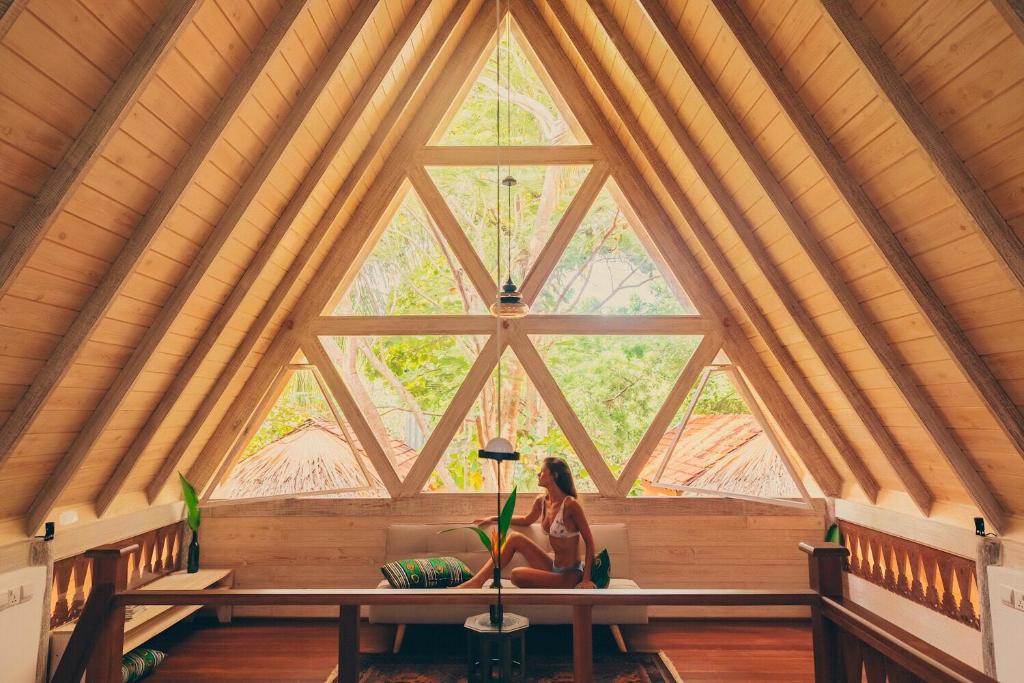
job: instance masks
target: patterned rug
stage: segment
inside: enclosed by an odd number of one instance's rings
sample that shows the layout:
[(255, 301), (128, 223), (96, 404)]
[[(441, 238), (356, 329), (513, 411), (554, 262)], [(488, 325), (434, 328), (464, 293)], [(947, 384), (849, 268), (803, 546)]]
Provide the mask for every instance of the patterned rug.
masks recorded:
[[(363, 654), (361, 658), (360, 683), (466, 683), (466, 661), (439, 661), (430, 657), (383, 654)], [(595, 683), (684, 683), (669, 660), (662, 652), (595, 653), (594, 660)], [(531, 661), (528, 654), (528, 679), (535, 683), (573, 683), (571, 657), (540, 656)], [(337, 667), (327, 679), (325, 683), (337, 683)]]

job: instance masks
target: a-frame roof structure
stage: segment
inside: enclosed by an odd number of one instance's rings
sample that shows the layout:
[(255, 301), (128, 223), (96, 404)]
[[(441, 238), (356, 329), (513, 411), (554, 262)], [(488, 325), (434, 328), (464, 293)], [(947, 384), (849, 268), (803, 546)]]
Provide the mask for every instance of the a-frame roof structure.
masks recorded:
[[(614, 180), (647, 240), (696, 305), (706, 329), (745, 375), (817, 492), (929, 514), (978, 510), (996, 529), (1009, 530), (1024, 511), (1024, 248), (1022, 244), (1024, 53), (1018, 16), (988, 0), (955, 4), (791, 1), (512, 0), (507, 6), (522, 40), (573, 113), (588, 142), (564, 150)], [(67, 506), (94, 516), (136, 510), (175, 497), (166, 486), (177, 469), (207, 486), (273, 382), (300, 350), (322, 370), (331, 363), (314, 338), (328, 302), (348, 283), (408, 183), (431, 206), (425, 163), (455, 154), (489, 164), (492, 149), (445, 150), (429, 143), (488, 52), (497, 24), (494, 3), (352, 0), (126, 2), (105, 7), (15, 0), (0, 20), (0, 118), (3, 122), (0, 237), (0, 481), (9, 485), (0, 512), (7, 538), (25, 537)], [(424, 459), (404, 482), (377, 467), (392, 494), (414, 494), (430, 471)], [(330, 374), (324, 378), (343, 409), (359, 402)], [(510, 329), (507, 339), (524, 362), (530, 348), (525, 333)], [(622, 485), (607, 475), (602, 494), (623, 494)], [(487, 273), (469, 268), (481, 290)]]

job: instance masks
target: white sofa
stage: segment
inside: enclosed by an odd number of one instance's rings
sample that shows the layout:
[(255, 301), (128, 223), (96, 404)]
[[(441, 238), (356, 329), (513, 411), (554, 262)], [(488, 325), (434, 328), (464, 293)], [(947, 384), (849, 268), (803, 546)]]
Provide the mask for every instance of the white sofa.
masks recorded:
[[(453, 556), (463, 560), (474, 572), (484, 564), (488, 556), (476, 535), (468, 529), (442, 534), (437, 532), (457, 525), (397, 524), (388, 527), (386, 534), (385, 562), (422, 557)], [(453, 604), (441, 611), (431, 606), (403, 605), (370, 605), (369, 622), (398, 625), (394, 648), (396, 653), (400, 647), (406, 624), (462, 624), (468, 616), (481, 612), (481, 606)], [(624, 589), (639, 588), (631, 576), (628, 530), (625, 524), (592, 524), (591, 528), (597, 552), (606, 547), (610, 555), (612, 579), (609, 588)], [(646, 624), (648, 619), (646, 606), (601, 606), (593, 608), (593, 623), (610, 625), (620, 649), (626, 649), (617, 625), (624, 624)], [(573, 620), (570, 606), (516, 605), (512, 610), (529, 618), (531, 624), (569, 624)], [(550, 546), (539, 525), (527, 528), (517, 526), (512, 529), (526, 535), (550, 552)], [(525, 564), (518, 556), (502, 572), (506, 578), (511, 569)], [(382, 579), (376, 588), (390, 589), (388, 582)], [(514, 586), (505, 578), (502, 585), (514, 591)]]

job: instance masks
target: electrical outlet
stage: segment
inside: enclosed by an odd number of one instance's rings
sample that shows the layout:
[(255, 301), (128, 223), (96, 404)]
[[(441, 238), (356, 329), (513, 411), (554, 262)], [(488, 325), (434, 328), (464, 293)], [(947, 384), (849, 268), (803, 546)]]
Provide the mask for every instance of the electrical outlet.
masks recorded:
[(1014, 599), (1013, 608), (1017, 610), (1024, 611), (1024, 590), (1014, 590), (1013, 593)]
[(20, 588), (14, 588), (10, 589), (7, 589), (0, 593), (0, 609), (5, 609), (15, 605), (20, 601)]

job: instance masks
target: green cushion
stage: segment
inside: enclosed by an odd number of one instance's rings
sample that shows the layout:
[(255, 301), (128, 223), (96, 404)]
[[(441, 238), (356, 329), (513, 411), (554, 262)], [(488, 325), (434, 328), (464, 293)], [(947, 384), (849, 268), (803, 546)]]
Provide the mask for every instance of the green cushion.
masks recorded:
[(434, 558), (408, 559), (387, 563), (380, 569), (392, 588), (444, 588), (461, 584), (471, 578), (473, 574), (462, 560), (454, 557), (438, 557)]
[(610, 582), (610, 576), (611, 566), (609, 554), (607, 549), (603, 549), (600, 553), (595, 556), (593, 564), (591, 568), (591, 580), (597, 588), (607, 588)]
[(154, 671), (162, 662), (166, 656), (164, 652), (148, 648), (137, 648), (122, 656), (121, 677), (122, 683), (133, 683), (140, 680)]

